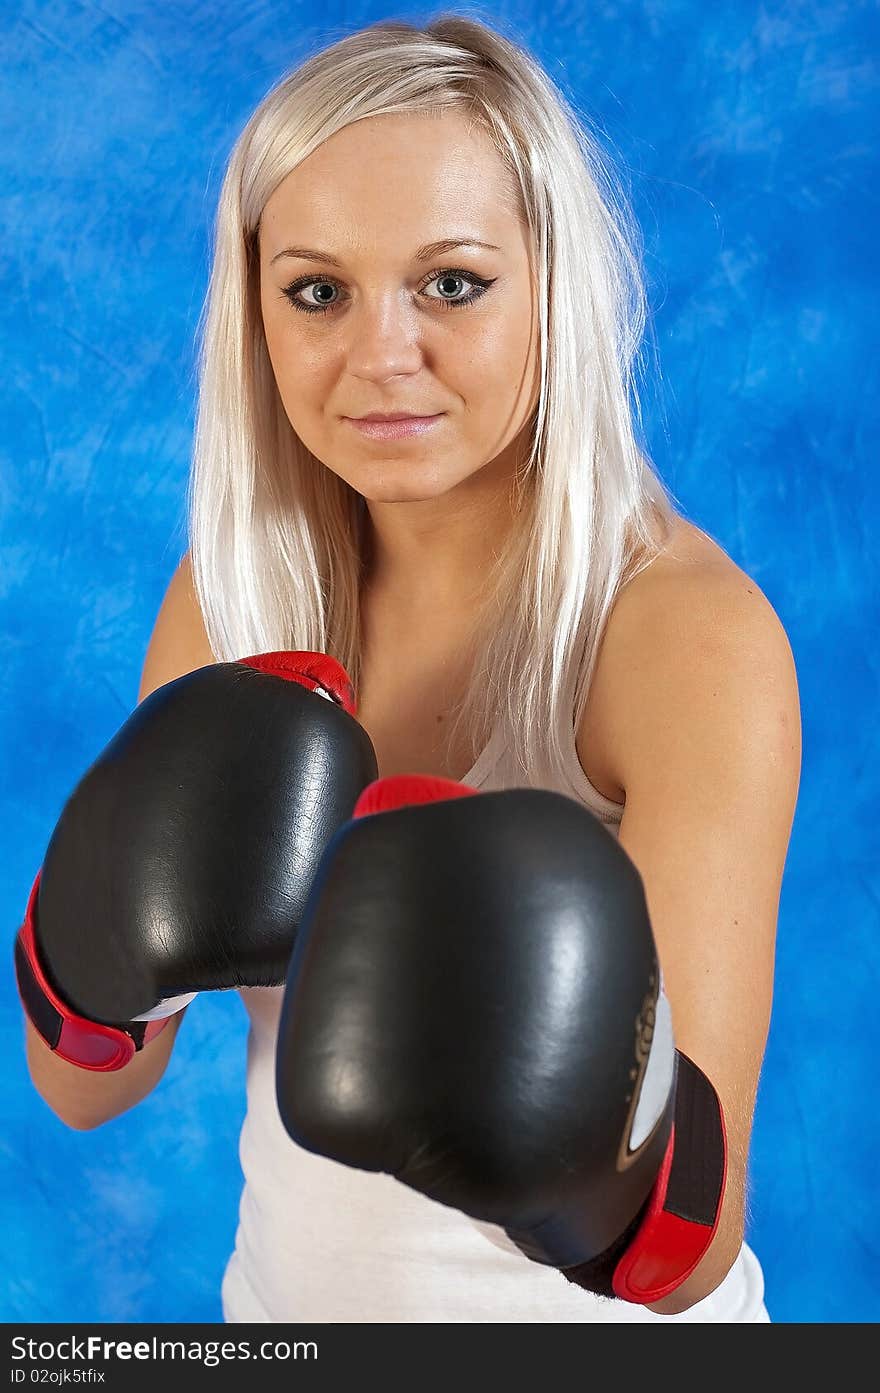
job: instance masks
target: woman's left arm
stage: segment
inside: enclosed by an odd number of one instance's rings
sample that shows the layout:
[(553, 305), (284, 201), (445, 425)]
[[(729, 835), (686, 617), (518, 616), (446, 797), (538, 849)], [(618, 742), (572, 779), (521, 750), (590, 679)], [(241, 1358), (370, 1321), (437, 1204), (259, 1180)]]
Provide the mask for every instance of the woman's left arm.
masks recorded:
[(618, 839), (641, 874), (672, 1015), (676, 1044), (712, 1081), (723, 1105), (728, 1140), (728, 1178), (718, 1231), (704, 1258), (682, 1287), (650, 1308), (664, 1314), (678, 1314), (715, 1290), (737, 1257), (744, 1235), (748, 1160), (754, 1108), (771, 1016), (776, 931), (781, 885), (799, 788), (801, 757), (800, 701), (793, 654), (781, 622), (756, 584), (732, 564), (667, 575), (620, 610), (608, 661), (614, 674), (609, 737), (616, 775), (627, 796)]

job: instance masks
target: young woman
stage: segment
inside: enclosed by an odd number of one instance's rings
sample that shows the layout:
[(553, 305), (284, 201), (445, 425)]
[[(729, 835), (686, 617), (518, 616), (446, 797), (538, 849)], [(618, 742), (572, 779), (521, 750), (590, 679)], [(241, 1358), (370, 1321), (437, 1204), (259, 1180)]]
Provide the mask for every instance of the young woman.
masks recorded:
[[(641, 873), (679, 1044), (715, 1084), (728, 1126), (728, 1178), (717, 1236), (692, 1274), (671, 1296), (648, 1307), (594, 1296), (494, 1242), (468, 1217), (413, 1193), (390, 1176), (345, 1167), (294, 1145), (280, 1123), (273, 1079), (282, 987), (241, 990), (250, 1019), (240, 1224), (221, 1290), (226, 1321), (768, 1321), (760, 1262), (744, 1240), (751, 1122), (771, 1012), (776, 917), (800, 771), (799, 699), (791, 647), (769, 600), (722, 548), (678, 511), (634, 436), (631, 396), (646, 312), (631, 214), (599, 146), (531, 55), (482, 23), (449, 14), (421, 29), (400, 22), (377, 24), (316, 53), (267, 94), (234, 145), (221, 191), (200, 361), (200, 393), (189, 501), (189, 544), (157, 622), (140, 694), (202, 663), (284, 648), (332, 653), (350, 674), (381, 774), (437, 773), (485, 790), (533, 784), (579, 799), (619, 840)], [(179, 1020), (136, 1059), (140, 1076), (89, 1079), (75, 1125), (93, 1125), (138, 1100), (161, 1078)], [(32, 1037), (32, 1060), (49, 1094), (49, 1065)]]

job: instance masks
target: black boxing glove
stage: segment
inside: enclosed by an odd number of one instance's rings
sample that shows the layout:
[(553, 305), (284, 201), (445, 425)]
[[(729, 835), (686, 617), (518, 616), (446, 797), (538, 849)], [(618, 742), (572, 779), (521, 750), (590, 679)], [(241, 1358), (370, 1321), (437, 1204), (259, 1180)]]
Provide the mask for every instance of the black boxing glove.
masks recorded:
[(717, 1228), (726, 1170), (724, 1120), (715, 1090), (695, 1064), (676, 1049), (642, 882), (634, 863), (602, 824), (577, 801), (548, 790), (520, 789), (481, 793), (445, 779), (401, 775), (370, 785), (330, 844), (315, 878), (289, 966), (277, 1044), (276, 1091), (281, 1120), (291, 1139), (308, 1150), (361, 1169), (387, 1172), (422, 1194), (496, 1227), (529, 1259), (558, 1268), (569, 1281), (604, 1295), (647, 1304), (668, 1295), (695, 1269)]
[(378, 771), (371, 741), (356, 719), (354, 693), (344, 668), (327, 654), (307, 652), (275, 652), (199, 668), (159, 687), (139, 704), (76, 786), (56, 824), (15, 942), (15, 972), (23, 1008), (47, 1044), (65, 1060), (91, 1070), (119, 1069), (201, 990), (281, 984), (313, 874), (332, 835), (351, 816), (357, 797)]

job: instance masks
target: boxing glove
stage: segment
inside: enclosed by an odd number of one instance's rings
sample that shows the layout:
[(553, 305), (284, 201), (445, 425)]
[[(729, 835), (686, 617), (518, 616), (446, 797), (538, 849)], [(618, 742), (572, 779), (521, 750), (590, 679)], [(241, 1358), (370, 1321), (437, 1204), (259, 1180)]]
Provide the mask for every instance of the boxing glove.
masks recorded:
[(309, 1151), (367, 1171), (383, 1171), (435, 1201), (455, 1207), (529, 1259), (558, 1268), (569, 1281), (603, 1295), (646, 1304), (669, 1294), (693, 1271), (716, 1231), (726, 1172), (724, 1120), (712, 1083), (676, 1047), (641, 877), (623, 847), (583, 805), (556, 792), (531, 788), (482, 793), (444, 779), (402, 775), (370, 784), (329, 844), (314, 879), (288, 969), (277, 1041), (276, 1092), (281, 1121), (292, 1140)]
[(274, 652), (199, 668), (156, 689), (138, 705), (75, 787), (53, 831), (15, 942), (14, 963), (22, 1007), (50, 1048), (72, 1064), (98, 1071), (119, 1069), (201, 991), (281, 983), (313, 874), (334, 832), (351, 816), (357, 796), (378, 774), (372, 743), (356, 718), (352, 683), (337, 660), (318, 652)]

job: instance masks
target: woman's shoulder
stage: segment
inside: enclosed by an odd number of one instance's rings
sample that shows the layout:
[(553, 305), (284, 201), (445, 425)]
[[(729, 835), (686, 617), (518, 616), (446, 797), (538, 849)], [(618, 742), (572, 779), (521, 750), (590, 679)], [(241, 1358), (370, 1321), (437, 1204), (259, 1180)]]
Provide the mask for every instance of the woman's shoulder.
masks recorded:
[(635, 577), (634, 586), (641, 581), (640, 595), (666, 577), (687, 575), (691, 577), (725, 573), (731, 576), (735, 573), (741, 576), (745, 574), (719, 542), (686, 518), (680, 516), (674, 519), (666, 539), (655, 558)]
[(679, 517), (674, 522), (664, 543), (656, 555), (619, 592), (606, 624), (606, 636), (611, 644), (624, 638), (635, 639), (642, 645), (650, 641), (658, 607), (679, 610), (684, 623), (691, 606), (712, 605), (713, 598), (738, 591), (755, 597), (756, 603), (769, 603), (755, 580), (738, 565), (720, 543), (687, 519)]
[(187, 550), (180, 560), (168, 583), (155, 620), (144, 657), (138, 697), (138, 703), (158, 687), (200, 667), (217, 662), (210, 646), (194, 582), (190, 555)]
[[(609, 794), (623, 802), (621, 711), (633, 711), (633, 691), (641, 682), (640, 674), (656, 672), (655, 658), (686, 664), (694, 642), (704, 643), (713, 632), (723, 642), (733, 614), (759, 613), (759, 623), (776, 616), (759, 586), (712, 537), (685, 518), (676, 518), (659, 553), (621, 589), (610, 612), (600, 646), (586, 710), (575, 741), (580, 756), (588, 756)], [(650, 701), (650, 680), (645, 678), (643, 700)]]

